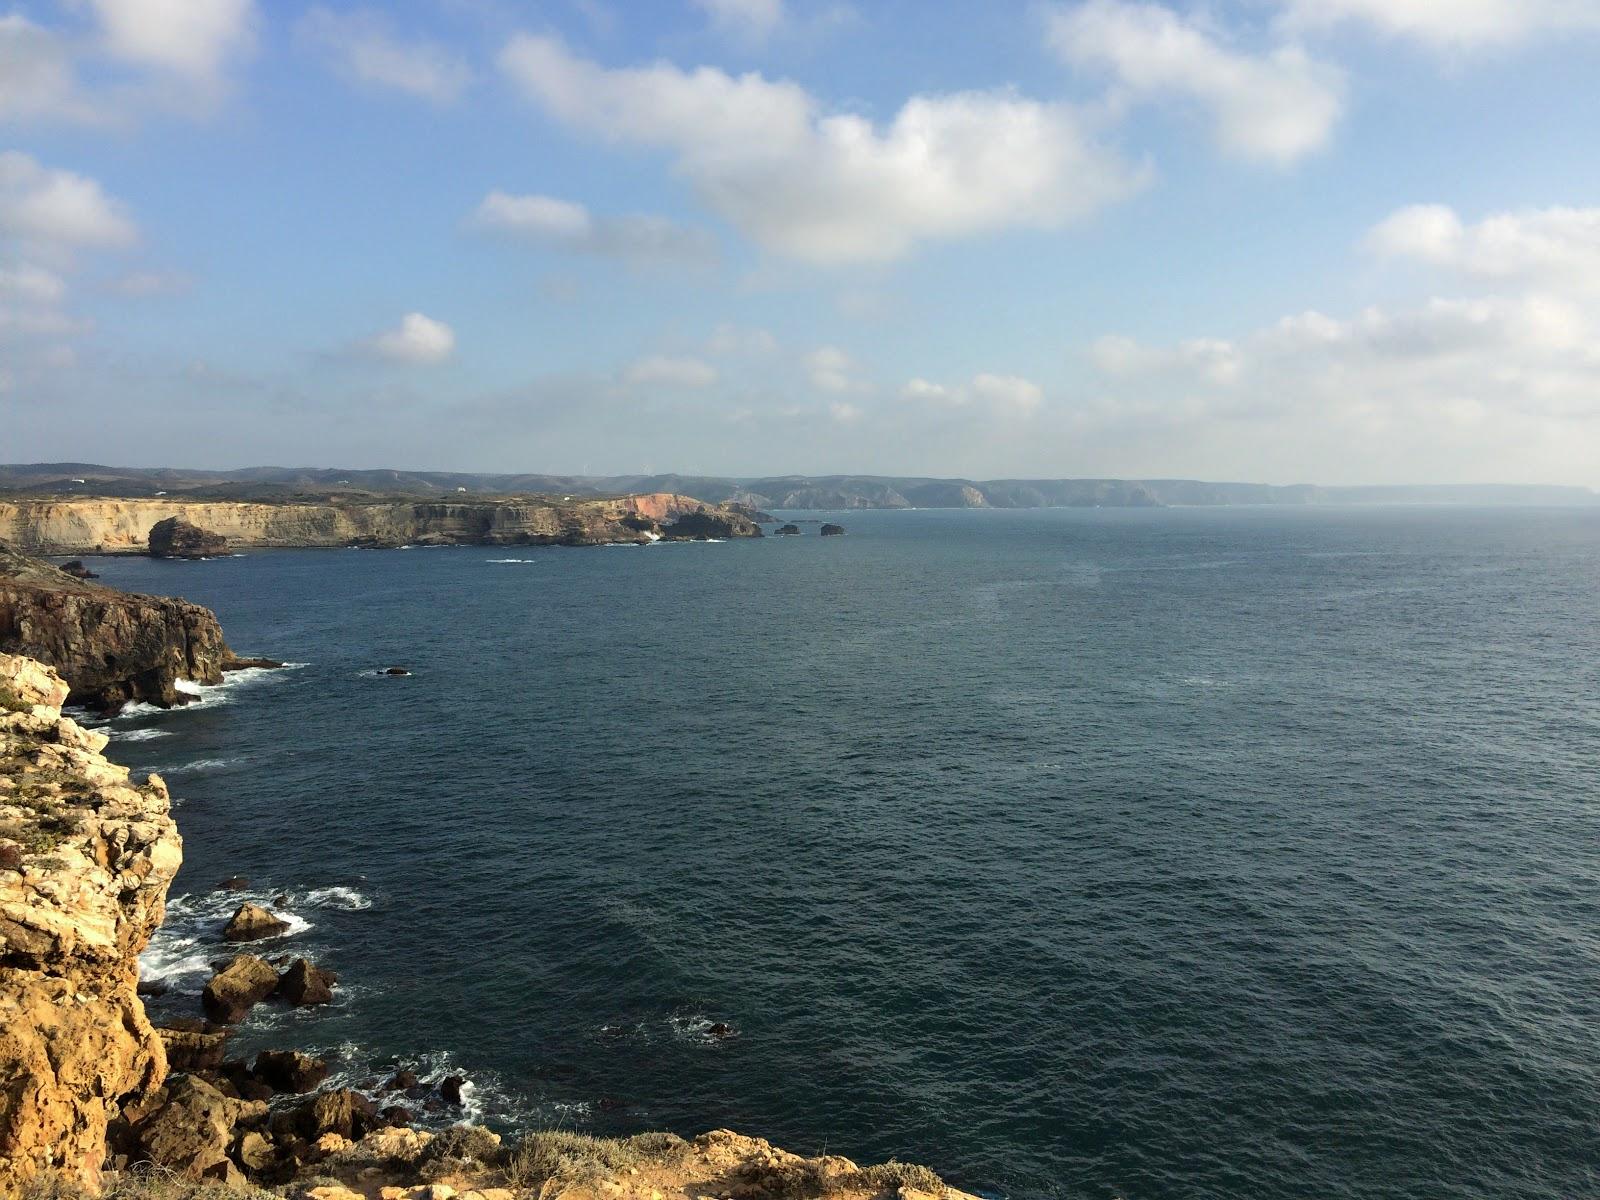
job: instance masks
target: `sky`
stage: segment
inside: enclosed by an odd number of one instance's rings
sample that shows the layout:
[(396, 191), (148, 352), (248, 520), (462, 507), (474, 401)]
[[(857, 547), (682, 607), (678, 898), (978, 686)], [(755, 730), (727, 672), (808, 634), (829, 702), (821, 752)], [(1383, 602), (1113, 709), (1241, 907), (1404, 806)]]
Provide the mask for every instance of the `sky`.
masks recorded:
[(973, 477), (1181, 477), (1287, 483), (1544, 482), (1600, 486), (1600, 0), (406, 0), (372, 5), (260, 0), (0, 0), (0, 460), (223, 467), (257, 464), (570, 473), (878, 473)]

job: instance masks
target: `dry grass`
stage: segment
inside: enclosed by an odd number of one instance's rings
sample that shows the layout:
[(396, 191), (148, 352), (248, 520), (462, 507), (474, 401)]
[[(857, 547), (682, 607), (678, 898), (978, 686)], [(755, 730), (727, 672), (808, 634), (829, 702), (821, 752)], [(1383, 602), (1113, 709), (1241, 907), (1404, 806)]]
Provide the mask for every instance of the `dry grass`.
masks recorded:
[(860, 1175), (864, 1184), (874, 1191), (892, 1191), (902, 1186), (939, 1195), (945, 1191), (946, 1185), (937, 1174), (925, 1166), (891, 1160), (885, 1163), (867, 1167), (861, 1170)]
[[(276, 1194), (251, 1187), (230, 1188), (218, 1183), (194, 1181), (167, 1171), (149, 1169), (103, 1175), (99, 1200), (282, 1200)], [(64, 1175), (50, 1174), (31, 1179), (18, 1194), (18, 1200), (93, 1200), (93, 1196)]]
[(621, 1139), (597, 1137), (566, 1131), (535, 1131), (525, 1135), (505, 1166), (505, 1175), (511, 1186), (524, 1189), (538, 1188), (551, 1179), (567, 1182), (592, 1182), (629, 1168), (652, 1164), (669, 1165), (686, 1158), (691, 1147), (682, 1139), (668, 1133), (647, 1133)]

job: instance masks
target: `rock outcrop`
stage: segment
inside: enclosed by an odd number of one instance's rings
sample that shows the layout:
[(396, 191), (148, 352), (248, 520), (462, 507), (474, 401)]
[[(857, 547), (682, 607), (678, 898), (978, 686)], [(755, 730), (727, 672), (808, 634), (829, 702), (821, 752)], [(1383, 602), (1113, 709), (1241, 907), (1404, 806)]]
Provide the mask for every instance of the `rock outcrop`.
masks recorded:
[(319, 547), (466, 544), (499, 545), (596, 545), (654, 540), (628, 518), (643, 519), (651, 530), (702, 509), (743, 517), (726, 536), (756, 536), (760, 531), (743, 513), (678, 494), (661, 492), (600, 499), (548, 497), (465, 498), (444, 500), (338, 498), (273, 502), (89, 498), (19, 500), (0, 503), (0, 539), (32, 554), (145, 553), (152, 527), (172, 518), (224, 538), (229, 547)]
[(168, 1068), (163, 1047), (137, 996), (137, 957), (163, 916), (166, 890), (181, 861), (181, 845), (163, 782), (153, 774), (142, 785), (100, 754), (108, 739), (60, 716), (69, 686), (49, 667), (10, 655), (0, 655), (0, 688), (9, 702), (0, 707), (0, 846), (8, 851), (0, 868), (0, 1195), (46, 1170), (93, 1187), (106, 1152), (106, 1132), (124, 1104), (159, 1087)]
[(820, 536), (840, 536), (845, 534), (845, 529), (841, 526), (836, 524), (826, 523), (821, 526), (819, 533)]
[(672, 523), (660, 528), (661, 539), (671, 541), (698, 541), (739, 537), (763, 537), (760, 526), (746, 514), (730, 510), (701, 508), (693, 512), (685, 513)]
[(207, 609), (180, 599), (133, 594), (70, 576), (47, 562), (19, 553), (0, 542), (0, 652), (25, 656), (49, 664), (70, 684), (70, 701), (112, 711), (133, 700), (169, 707), (188, 699), (177, 687), (179, 680), (215, 685), (238, 661), (227, 646), (216, 617)]
[(153, 557), (166, 558), (199, 559), (224, 556), (229, 553), (227, 539), (222, 535), (201, 528), (180, 517), (174, 516), (163, 519), (151, 527), (147, 536), (148, 551)]

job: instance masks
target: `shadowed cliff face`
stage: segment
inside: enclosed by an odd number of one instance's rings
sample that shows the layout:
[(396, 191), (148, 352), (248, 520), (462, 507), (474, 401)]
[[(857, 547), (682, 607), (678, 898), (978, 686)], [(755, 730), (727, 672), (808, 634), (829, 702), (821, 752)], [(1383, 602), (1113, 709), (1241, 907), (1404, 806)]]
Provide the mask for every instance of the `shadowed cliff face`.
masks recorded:
[(70, 683), (72, 701), (111, 710), (136, 699), (167, 707), (180, 702), (177, 680), (216, 684), (233, 658), (214, 615), (203, 607), (182, 600), (131, 594), (73, 577), (50, 564), (18, 554), (0, 544), (0, 652), (25, 655), (51, 665)]
[(139, 1101), (159, 1087), (166, 1073), (165, 1055), (136, 994), (139, 955), (163, 916), (166, 891), (181, 861), (181, 846), (164, 783), (152, 774), (142, 786), (100, 754), (107, 740), (59, 714), (68, 687), (53, 670), (27, 659), (0, 654), (0, 879), (0, 1195), (45, 1170), (57, 1170), (92, 1188), (106, 1153), (106, 1131), (123, 1104)]
[(347, 500), (270, 503), (127, 499), (34, 500), (0, 503), (0, 540), (35, 554), (143, 553), (154, 525), (175, 518), (215, 535), (235, 547), (323, 547), (466, 543), (494, 545), (592, 545), (648, 541), (636, 522), (642, 519), (662, 526), (702, 509), (729, 517), (732, 529), (723, 536), (759, 536), (759, 529), (743, 515), (681, 495), (656, 493), (608, 499), (469, 499), (353, 501)]

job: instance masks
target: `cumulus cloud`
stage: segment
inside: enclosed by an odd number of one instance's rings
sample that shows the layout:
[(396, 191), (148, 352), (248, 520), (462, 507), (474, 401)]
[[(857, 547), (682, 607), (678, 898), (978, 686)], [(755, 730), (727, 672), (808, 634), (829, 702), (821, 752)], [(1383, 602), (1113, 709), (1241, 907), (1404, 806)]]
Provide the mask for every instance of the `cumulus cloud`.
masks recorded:
[(96, 180), (70, 171), (45, 166), (21, 151), (0, 151), (0, 243), (10, 241), (52, 252), (126, 247), (137, 241), (137, 228), (120, 203), (108, 196)]
[(256, 15), (253, 0), (89, 0), (99, 24), (105, 51), (119, 60), (173, 72), (203, 82), (217, 81), (228, 62), (246, 53), (253, 47)]
[(778, 348), (777, 338), (769, 331), (759, 328), (746, 328), (730, 323), (724, 323), (717, 326), (706, 343), (706, 352), (719, 356), (726, 356), (742, 354), (753, 355), (764, 355), (774, 353)]
[(418, 312), (405, 314), (398, 327), (377, 334), (361, 343), (359, 349), (371, 356), (397, 364), (419, 366), (437, 365), (449, 359), (455, 350), (455, 335), (450, 326)]
[(445, 104), (455, 101), (472, 81), (472, 71), (463, 58), (434, 42), (423, 40), (403, 40), (397, 37), (382, 14), (369, 10), (337, 12), (319, 6), (305, 13), (295, 30), (302, 43), (323, 55), (342, 76), (359, 84), (398, 91), (436, 103)]
[(1434, 49), (1468, 49), (1515, 43), (1543, 33), (1600, 31), (1600, 8), (1590, 0), (1282, 0), (1284, 25), (1294, 31), (1320, 30), (1347, 24), (1367, 27), (1384, 36), (1409, 39)]
[(99, 117), (81, 94), (69, 46), (57, 33), (35, 24), (16, 12), (0, 16), (0, 122), (26, 122), (40, 120), (93, 121)]
[(687, 227), (663, 217), (640, 214), (599, 217), (580, 204), (541, 194), (516, 195), (497, 190), (488, 194), (468, 220), (469, 227), (481, 232), (509, 235), (573, 252), (621, 259), (638, 264), (706, 264), (718, 259), (716, 239), (706, 231)]
[(718, 381), (719, 373), (715, 366), (697, 358), (655, 355), (643, 358), (628, 367), (623, 376), (625, 382), (634, 385), (656, 385), (687, 388), (702, 388), (711, 386)]
[(1301, 48), (1287, 44), (1264, 54), (1251, 54), (1224, 45), (1201, 26), (1160, 5), (1119, 0), (1092, 0), (1074, 6), (1047, 10), (1048, 41), (1059, 57), (1070, 66), (1108, 71), (1132, 97), (1174, 96), (1194, 101), (1209, 111), (1217, 142), (1226, 152), (1242, 158), (1288, 163), (1324, 146), (1342, 113), (1343, 76), (1337, 69), (1311, 60)]
[(1542, 288), (1600, 294), (1600, 208), (1556, 207), (1495, 214), (1469, 226), (1453, 209), (1442, 205), (1413, 205), (1397, 211), (1377, 225), (1368, 236), (1367, 245), (1382, 256), (1409, 259), (1481, 279), (1515, 281)]
[(857, 114), (829, 113), (799, 85), (750, 73), (735, 77), (710, 66), (687, 71), (668, 63), (616, 70), (577, 56), (553, 37), (518, 35), (500, 55), (501, 67), (514, 84), (550, 115), (574, 129), (612, 141), (664, 148), (673, 154), (675, 167), (710, 207), (762, 247), (787, 256), (822, 264), (893, 260), (925, 240), (954, 238), (1018, 227), (1056, 228), (1123, 198), (1139, 187), (1145, 174), (1093, 143), (1079, 114), (1065, 105), (1036, 102), (1007, 89), (913, 96), (884, 128)]
[(979, 373), (966, 382), (956, 385), (946, 385), (919, 377), (911, 379), (901, 390), (901, 400), (933, 408), (954, 410), (972, 408), (998, 416), (1029, 416), (1039, 410), (1044, 398), (1043, 389), (1033, 381), (1021, 376), (989, 373)]
[(748, 41), (761, 42), (771, 37), (784, 23), (786, 16), (783, 0), (692, 0), (695, 6), (706, 14), (714, 27), (725, 34)]
[(823, 346), (805, 355), (804, 364), (807, 378), (814, 389), (834, 394), (859, 393), (871, 390), (871, 385), (859, 377), (859, 366), (849, 354), (835, 346)]

